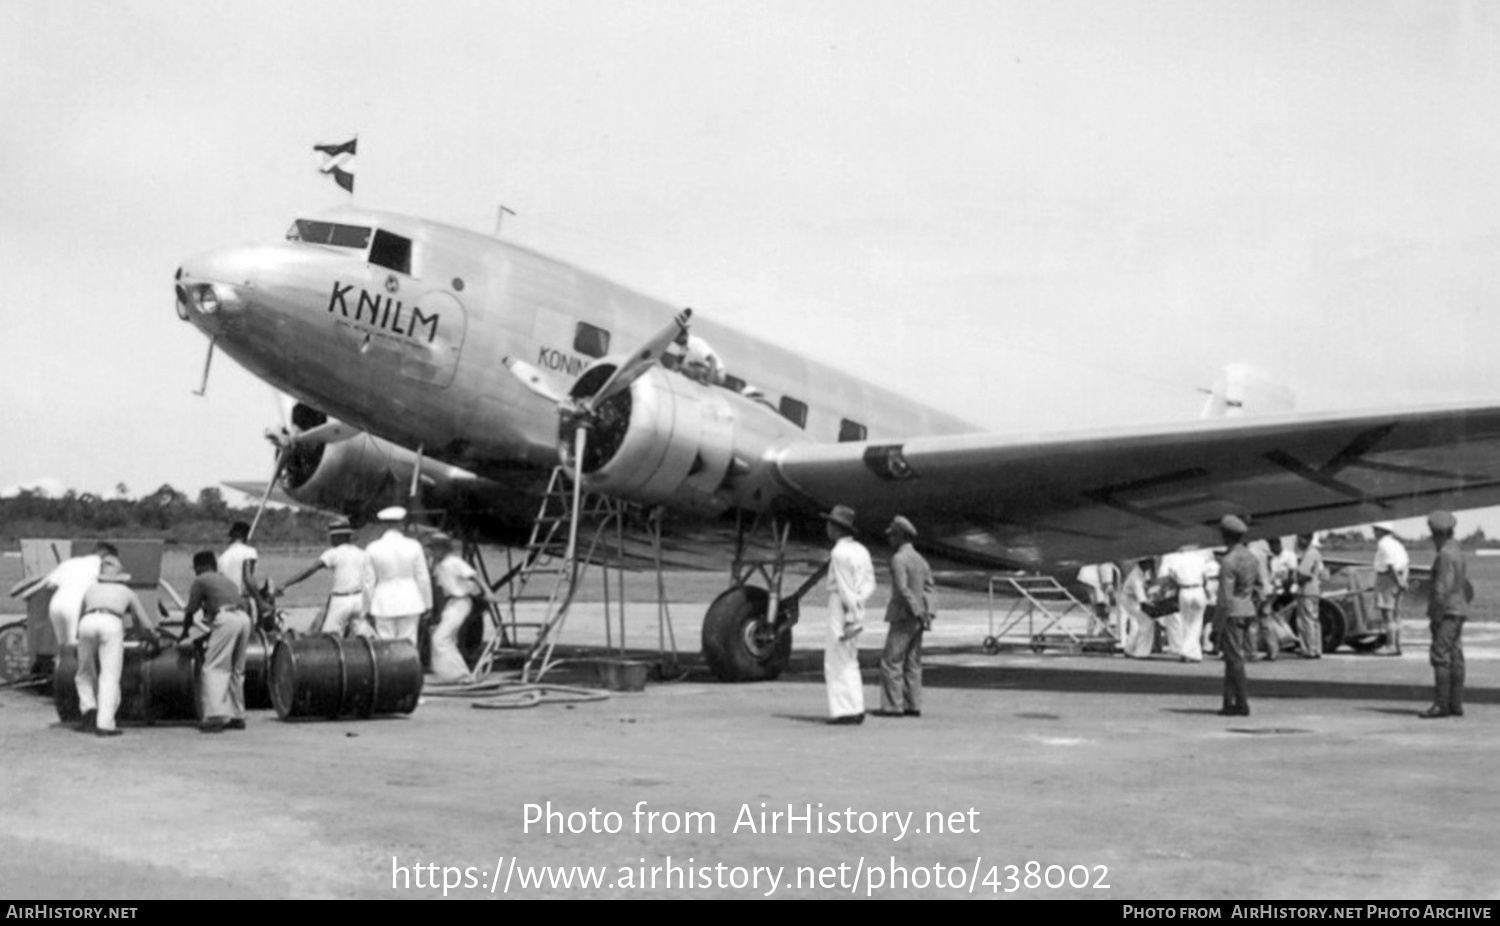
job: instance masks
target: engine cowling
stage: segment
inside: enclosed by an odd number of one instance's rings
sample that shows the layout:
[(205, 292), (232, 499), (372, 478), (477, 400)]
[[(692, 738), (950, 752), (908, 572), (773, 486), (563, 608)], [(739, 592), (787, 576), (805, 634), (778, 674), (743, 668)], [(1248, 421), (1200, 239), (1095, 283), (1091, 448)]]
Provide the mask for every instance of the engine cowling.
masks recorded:
[[(493, 525), (494, 520), (511, 521), (534, 514), (534, 503), (516, 488), (479, 478), (469, 471), (428, 458), (421, 458), (413, 451), (363, 432), (329, 441), (293, 440), (280, 485), (288, 496), (300, 504), (341, 513), (360, 521), (391, 505), (411, 505), (411, 482), (418, 469), (418, 507), (447, 511), (453, 523), (471, 519)], [(292, 420), (300, 435), (328, 421), (321, 412), (301, 404), (293, 408)]]
[[(732, 506), (756, 508), (765, 493), (756, 491), (764, 480), (756, 475), (773, 435), (744, 426), (730, 392), (654, 366), (624, 390), (596, 407), (582, 466), (586, 488), (635, 502), (717, 514)], [(583, 373), (570, 391), (574, 398), (585, 398), (600, 389), (616, 368), (614, 362), (605, 359)], [(571, 465), (574, 423), (564, 422), (560, 435), (564, 459)]]
[(298, 444), (291, 449), (282, 484), (287, 495), (302, 504), (344, 513), (352, 516), (404, 502), (408, 483), (415, 461), (415, 454), (362, 433), (349, 439), (331, 443)]

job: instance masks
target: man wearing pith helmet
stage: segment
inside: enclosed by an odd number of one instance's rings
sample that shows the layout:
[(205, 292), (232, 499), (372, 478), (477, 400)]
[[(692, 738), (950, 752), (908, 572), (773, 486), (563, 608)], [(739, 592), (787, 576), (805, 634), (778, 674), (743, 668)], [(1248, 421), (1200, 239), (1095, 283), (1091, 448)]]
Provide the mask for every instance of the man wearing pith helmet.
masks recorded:
[(1248, 529), (1245, 521), (1234, 515), (1224, 515), (1219, 524), (1222, 541), (1228, 550), (1221, 559), (1219, 601), (1221, 610), (1220, 639), (1225, 671), (1222, 709), (1218, 713), (1223, 716), (1249, 716), (1248, 689), (1244, 663), (1250, 648), (1250, 630), (1256, 619), (1265, 590), (1262, 585), (1262, 573), (1258, 559), (1247, 547), (1244, 541)]
[(1432, 586), (1428, 609), (1431, 635), (1430, 662), (1434, 670), (1435, 688), (1433, 704), (1418, 716), (1426, 719), (1462, 716), (1465, 664), (1461, 633), (1472, 594), (1466, 573), (1466, 563), (1455, 535), (1456, 519), (1450, 512), (1438, 510), (1429, 515), (1428, 522), (1437, 555), (1432, 567)]
[(885, 618), (888, 625), (886, 641), (881, 660), (881, 717), (901, 716), (916, 717), (921, 715), (921, 648), (924, 631), (930, 628), (934, 586), (929, 564), (912, 546), (918, 532), (912, 522), (898, 514), (886, 529), (886, 536), (895, 552), (891, 561), (892, 591)]

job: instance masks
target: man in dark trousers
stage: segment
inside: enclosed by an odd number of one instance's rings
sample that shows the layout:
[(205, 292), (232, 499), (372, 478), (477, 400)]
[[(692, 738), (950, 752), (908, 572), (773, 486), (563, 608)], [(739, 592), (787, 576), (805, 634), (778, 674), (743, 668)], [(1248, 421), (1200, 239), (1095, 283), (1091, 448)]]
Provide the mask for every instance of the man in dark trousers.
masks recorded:
[(921, 715), (921, 647), (924, 631), (931, 627), (934, 584), (929, 565), (912, 545), (917, 535), (916, 528), (907, 518), (897, 515), (886, 530), (886, 535), (895, 552), (891, 561), (893, 588), (885, 617), (888, 627), (886, 640), (881, 659), (881, 717), (904, 716), (917, 717)]
[(1431, 636), (1430, 661), (1434, 671), (1435, 691), (1433, 704), (1418, 716), (1426, 719), (1463, 716), (1463, 690), (1465, 675), (1465, 662), (1461, 633), (1473, 592), (1466, 575), (1466, 563), (1455, 535), (1456, 519), (1450, 512), (1440, 510), (1432, 513), (1427, 520), (1437, 555), (1432, 567), (1432, 586), (1428, 608)]
[[(216, 557), (210, 550), (194, 554), (193, 563), (196, 577), (191, 586), (184, 614), (184, 633), (178, 649), (187, 653), (202, 642), (204, 647), (199, 686), (201, 716), (200, 731), (207, 733), (219, 733), (226, 729), (245, 730), (244, 677), (248, 643), (252, 627), (250, 616), (244, 609), (239, 591), (230, 578), (218, 572)], [(193, 626), (193, 618), (201, 611), (206, 632)]]
[(1256, 620), (1264, 595), (1260, 562), (1244, 543), (1247, 526), (1243, 520), (1233, 515), (1226, 515), (1220, 521), (1222, 543), (1228, 548), (1221, 561), (1219, 602), (1221, 618), (1220, 637), (1225, 669), (1222, 716), (1249, 716), (1247, 682), (1244, 664), (1250, 649), (1251, 629)]

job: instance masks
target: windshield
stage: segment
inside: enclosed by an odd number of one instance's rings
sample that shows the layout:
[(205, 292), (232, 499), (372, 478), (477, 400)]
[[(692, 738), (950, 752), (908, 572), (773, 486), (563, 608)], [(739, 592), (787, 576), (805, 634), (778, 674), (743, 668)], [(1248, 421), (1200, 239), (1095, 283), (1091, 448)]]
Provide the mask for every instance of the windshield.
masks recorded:
[(368, 227), (346, 225), (329, 222), (304, 219), (297, 219), (286, 235), (287, 240), (363, 250), (368, 247), (372, 230)]

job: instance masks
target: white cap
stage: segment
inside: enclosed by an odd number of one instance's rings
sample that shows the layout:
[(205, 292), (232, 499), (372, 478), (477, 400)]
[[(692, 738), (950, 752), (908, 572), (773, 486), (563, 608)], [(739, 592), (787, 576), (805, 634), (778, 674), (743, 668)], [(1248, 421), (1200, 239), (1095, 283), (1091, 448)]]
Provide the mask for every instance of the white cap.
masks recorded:
[(1373, 530), (1378, 531), (1382, 531), (1393, 534), (1396, 532), (1394, 523), (1389, 521), (1384, 521), (1373, 524)]
[(401, 506), (394, 506), (381, 510), (376, 516), (379, 521), (386, 522), (404, 522), (407, 518), (407, 510)]

